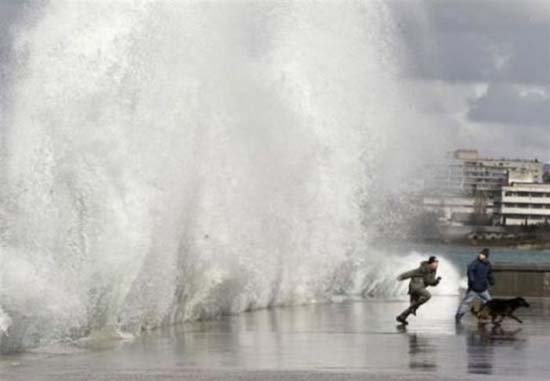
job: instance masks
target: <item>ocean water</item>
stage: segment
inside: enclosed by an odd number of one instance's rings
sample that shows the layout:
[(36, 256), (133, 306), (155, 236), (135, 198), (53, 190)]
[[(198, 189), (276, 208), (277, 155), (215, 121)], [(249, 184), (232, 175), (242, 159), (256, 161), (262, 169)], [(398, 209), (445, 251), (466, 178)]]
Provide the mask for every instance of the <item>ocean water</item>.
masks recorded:
[[(423, 253), (432, 253), (446, 259), (458, 268), (464, 270), (468, 263), (475, 259), (478, 253), (483, 248), (474, 246), (461, 246), (442, 244), (412, 244), (411, 249)], [(546, 264), (550, 263), (550, 250), (522, 249), (507, 247), (497, 247), (493, 248), (489, 247), (491, 251), (489, 260), (493, 263), (497, 263), (501, 262), (521, 264)], [(401, 250), (408, 245), (401, 245)]]

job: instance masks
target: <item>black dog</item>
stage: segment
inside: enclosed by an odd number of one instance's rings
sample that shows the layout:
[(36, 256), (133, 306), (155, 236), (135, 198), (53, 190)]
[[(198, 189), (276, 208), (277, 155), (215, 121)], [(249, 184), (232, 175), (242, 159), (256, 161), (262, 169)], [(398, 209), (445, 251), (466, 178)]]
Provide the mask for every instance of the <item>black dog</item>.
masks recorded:
[[(514, 315), (515, 310), (521, 307), (531, 307), (523, 297), (517, 297), (512, 299), (493, 299), (481, 306), (480, 310), (471, 309), (471, 312), (479, 319), (490, 316), (493, 324), (498, 325), (507, 317), (511, 318), (522, 324), (522, 320)], [(498, 316), (501, 319), (497, 320)]]

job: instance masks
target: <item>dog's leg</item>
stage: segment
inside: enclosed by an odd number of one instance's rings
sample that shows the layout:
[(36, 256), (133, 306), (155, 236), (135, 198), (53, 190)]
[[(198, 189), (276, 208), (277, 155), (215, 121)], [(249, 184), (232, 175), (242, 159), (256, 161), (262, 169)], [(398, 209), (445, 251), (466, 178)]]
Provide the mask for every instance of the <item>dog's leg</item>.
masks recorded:
[(511, 313), (509, 313), (508, 316), (509, 317), (515, 320), (519, 323), (521, 324), (523, 323), (522, 320), (517, 317)]
[[(496, 326), (500, 326), (502, 322), (504, 317), (494, 313), (492, 323)], [(500, 319), (497, 318), (501, 317), (500, 318)]]

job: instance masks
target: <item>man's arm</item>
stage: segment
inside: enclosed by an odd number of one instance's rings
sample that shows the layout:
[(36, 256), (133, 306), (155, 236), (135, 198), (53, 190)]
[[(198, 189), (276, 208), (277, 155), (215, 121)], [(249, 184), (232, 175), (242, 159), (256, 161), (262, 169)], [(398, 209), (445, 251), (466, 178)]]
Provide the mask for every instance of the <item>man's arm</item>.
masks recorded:
[(442, 278), (440, 277), (442, 276), (438, 276), (436, 279), (435, 277), (429, 280), (428, 285), (430, 286), (434, 286), (434, 287), (438, 285), (440, 282)]
[(422, 273), (420, 268), (416, 268), (418, 269), (411, 270), (401, 274), (397, 277), (397, 280), (401, 281), (415, 277), (422, 276)]
[(475, 268), (476, 264), (475, 261), (468, 265), (467, 271), (468, 283), (468, 288), (471, 288), (472, 283), (474, 282), (475, 274)]

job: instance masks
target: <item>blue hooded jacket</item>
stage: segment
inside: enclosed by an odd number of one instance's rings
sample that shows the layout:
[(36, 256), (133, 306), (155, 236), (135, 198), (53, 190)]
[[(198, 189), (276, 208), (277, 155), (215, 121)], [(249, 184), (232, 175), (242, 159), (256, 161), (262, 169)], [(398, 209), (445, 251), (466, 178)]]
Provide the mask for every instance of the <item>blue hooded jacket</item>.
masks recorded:
[(468, 290), (472, 290), (476, 292), (482, 292), (487, 290), (490, 285), (494, 285), (494, 278), (492, 272), (492, 264), (488, 261), (482, 261), (478, 258), (469, 264), (467, 271), (468, 279)]

